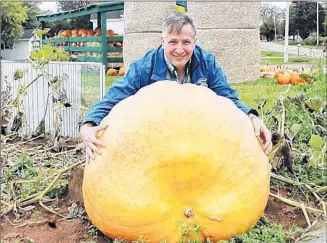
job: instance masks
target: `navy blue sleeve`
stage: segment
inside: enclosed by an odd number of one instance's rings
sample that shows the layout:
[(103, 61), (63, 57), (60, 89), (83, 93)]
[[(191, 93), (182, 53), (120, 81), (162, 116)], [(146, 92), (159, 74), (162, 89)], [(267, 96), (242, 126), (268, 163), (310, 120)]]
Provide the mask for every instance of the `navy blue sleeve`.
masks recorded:
[(131, 64), (125, 76), (115, 81), (106, 94), (102, 99), (91, 107), (82, 121), (82, 125), (86, 123), (91, 123), (94, 125), (99, 125), (102, 119), (107, 116), (113, 107), (118, 103), (124, 99), (135, 94), (141, 87), (141, 83), (140, 76), (137, 71), (135, 64)]
[(239, 100), (237, 91), (230, 87), (228, 83), (226, 75), (219, 64), (218, 60), (215, 57), (215, 59), (209, 67), (209, 77), (208, 81), (209, 81), (208, 85), (210, 89), (211, 89), (218, 95), (231, 99), (237, 107), (245, 113), (247, 114), (252, 113), (258, 116), (258, 112), (254, 109), (249, 107)]

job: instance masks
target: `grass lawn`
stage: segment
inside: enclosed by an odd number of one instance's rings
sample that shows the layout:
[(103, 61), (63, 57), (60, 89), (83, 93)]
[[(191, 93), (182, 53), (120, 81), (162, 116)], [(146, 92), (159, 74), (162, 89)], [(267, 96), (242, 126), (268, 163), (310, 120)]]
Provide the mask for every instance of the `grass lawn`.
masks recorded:
[(105, 77), (106, 81), (105, 79), (106, 85), (106, 89), (108, 89), (115, 81), (121, 77), (122, 76), (105, 76), (106, 78)]
[(284, 63), (283, 57), (264, 58), (262, 58), (260, 60), (260, 64), (266, 64), (268, 63), (269, 65), (284, 64), (313, 64), (318, 63), (320, 59), (318, 58), (311, 58), (299, 56), (297, 57), (292, 57), (292, 56), (288, 58), (288, 62), (286, 63)]
[[(240, 100), (241, 100), (248, 105), (253, 108), (258, 109), (258, 104), (261, 103), (265, 99), (267, 99), (267, 103), (264, 108), (266, 110), (272, 108), (280, 96), (283, 91), (287, 89), (288, 85), (278, 85), (276, 79), (259, 79), (253, 82), (248, 82), (237, 84), (231, 84), (231, 87), (238, 91)], [(318, 94), (322, 97), (324, 97), (326, 93), (326, 81), (322, 82), (309, 84), (305, 83), (292, 86), (286, 96), (294, 96), (300, 93), (305, 91), (308, 98), (316, 97)]]
[[(283, 57), (284, 55), (284, 53), (283, 52), (267, 51), (261, 51), (260, 53), (261, 57)], [(289, 56), (297, 56), (294, 54), (289, 54)]]
[(313, 58), (295, 55), (296, 54), (289, 54), (288, 62), (286, 63), (284, 63), (284, 62), (283, 58), (284, 54), (283, 52), (265, 51), (261, 51), (260, 53), (260, 55), (261, 53), (260, 64), (266, 64), (268, 63), (269, 65), (284, 64), (312, 64), (318, 63), (320, 59), (318, 58)]
[[(314, 46), (309, 45), (301, 44), (301, 45), (300, 49), (301, 47), (308, 48), (319, 49), (323, 50), (325, 48), (321, 45), (318, 46), (314, 45)], [(275, 42), (270, 42), (272, 43), (281, 44), (279, 45), (284, 45), (284, 40), (282, 40)], [(297, 44), (297, 43), (293, 41), (289, 41), (288, 44), (289, 45), (296, 46)]]

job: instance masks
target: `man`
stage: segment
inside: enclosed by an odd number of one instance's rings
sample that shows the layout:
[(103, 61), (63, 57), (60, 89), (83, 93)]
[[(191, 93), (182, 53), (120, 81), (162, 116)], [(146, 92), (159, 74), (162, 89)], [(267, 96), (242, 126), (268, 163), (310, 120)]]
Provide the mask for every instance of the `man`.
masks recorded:
[(93, 151), (100, 154), (100, 152), (96, 145), (103, 146), (105, 144), (96, 138), (96, 134), (106, 128), (99, 125), (102, 120), (118, 102), (136, 93), (140, 88), (158, 81), (165, 80), (171, 80), (181, 83), (192, 83), (196, 85), (205, 85), (212, 90), (218, 95), (226, 97), (232, 100), (236, 106), (249, 116), (253, 123), (256, 136), (263, 138), (263, 150), (267, 155), (271, 147), (271, 134), (258, 116), (257, 111), (247, 106), (240, 101), (237, 96), (237, 92), (229, 86), (226, 76), (214, 55), (205, 51), (195, 44), (197, 37), (197, 31), (192, 19), (188, 15), (180, 13), (174, 13), (165, 19), (162, 26), (162, 32), (163, 44), (157, 48), (150, 51), (141, 58), (131, 64), (125, 76), (115, 82), (103, 99), (94, 105), (89, 111), (84, 119), (80, 131), (86, 150), (88, 158), (94, 159)]

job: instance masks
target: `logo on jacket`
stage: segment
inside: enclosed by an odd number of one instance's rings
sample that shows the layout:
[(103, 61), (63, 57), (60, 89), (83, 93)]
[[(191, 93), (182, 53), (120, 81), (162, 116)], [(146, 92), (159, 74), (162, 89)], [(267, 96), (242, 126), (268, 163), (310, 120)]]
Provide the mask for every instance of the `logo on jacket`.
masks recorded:
[(208, 87), (207, 83), (207, 79), (205, 78), (201, 78), (196, 82), (196, 86), (197, 85)]

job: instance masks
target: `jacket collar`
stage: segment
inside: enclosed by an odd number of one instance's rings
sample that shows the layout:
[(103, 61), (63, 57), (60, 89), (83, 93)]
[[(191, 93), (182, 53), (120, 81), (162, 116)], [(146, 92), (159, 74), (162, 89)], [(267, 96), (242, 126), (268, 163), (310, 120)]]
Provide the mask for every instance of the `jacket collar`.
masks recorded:
[[(157, 49), (153, 65), (153, 69), (152, 74), (150, 79), (155, 80), (165, 80), (167, 79), (166, 74), (167, 76), (167, 65), (165, 60), (164, 53), (163, 45), (161, 44)], [(199, 56), (199, 47), (196, 45), (193, 51), (193, 53), (191, 59), (191, 77), (194, 72), (199, 65), (200, 61)]]

